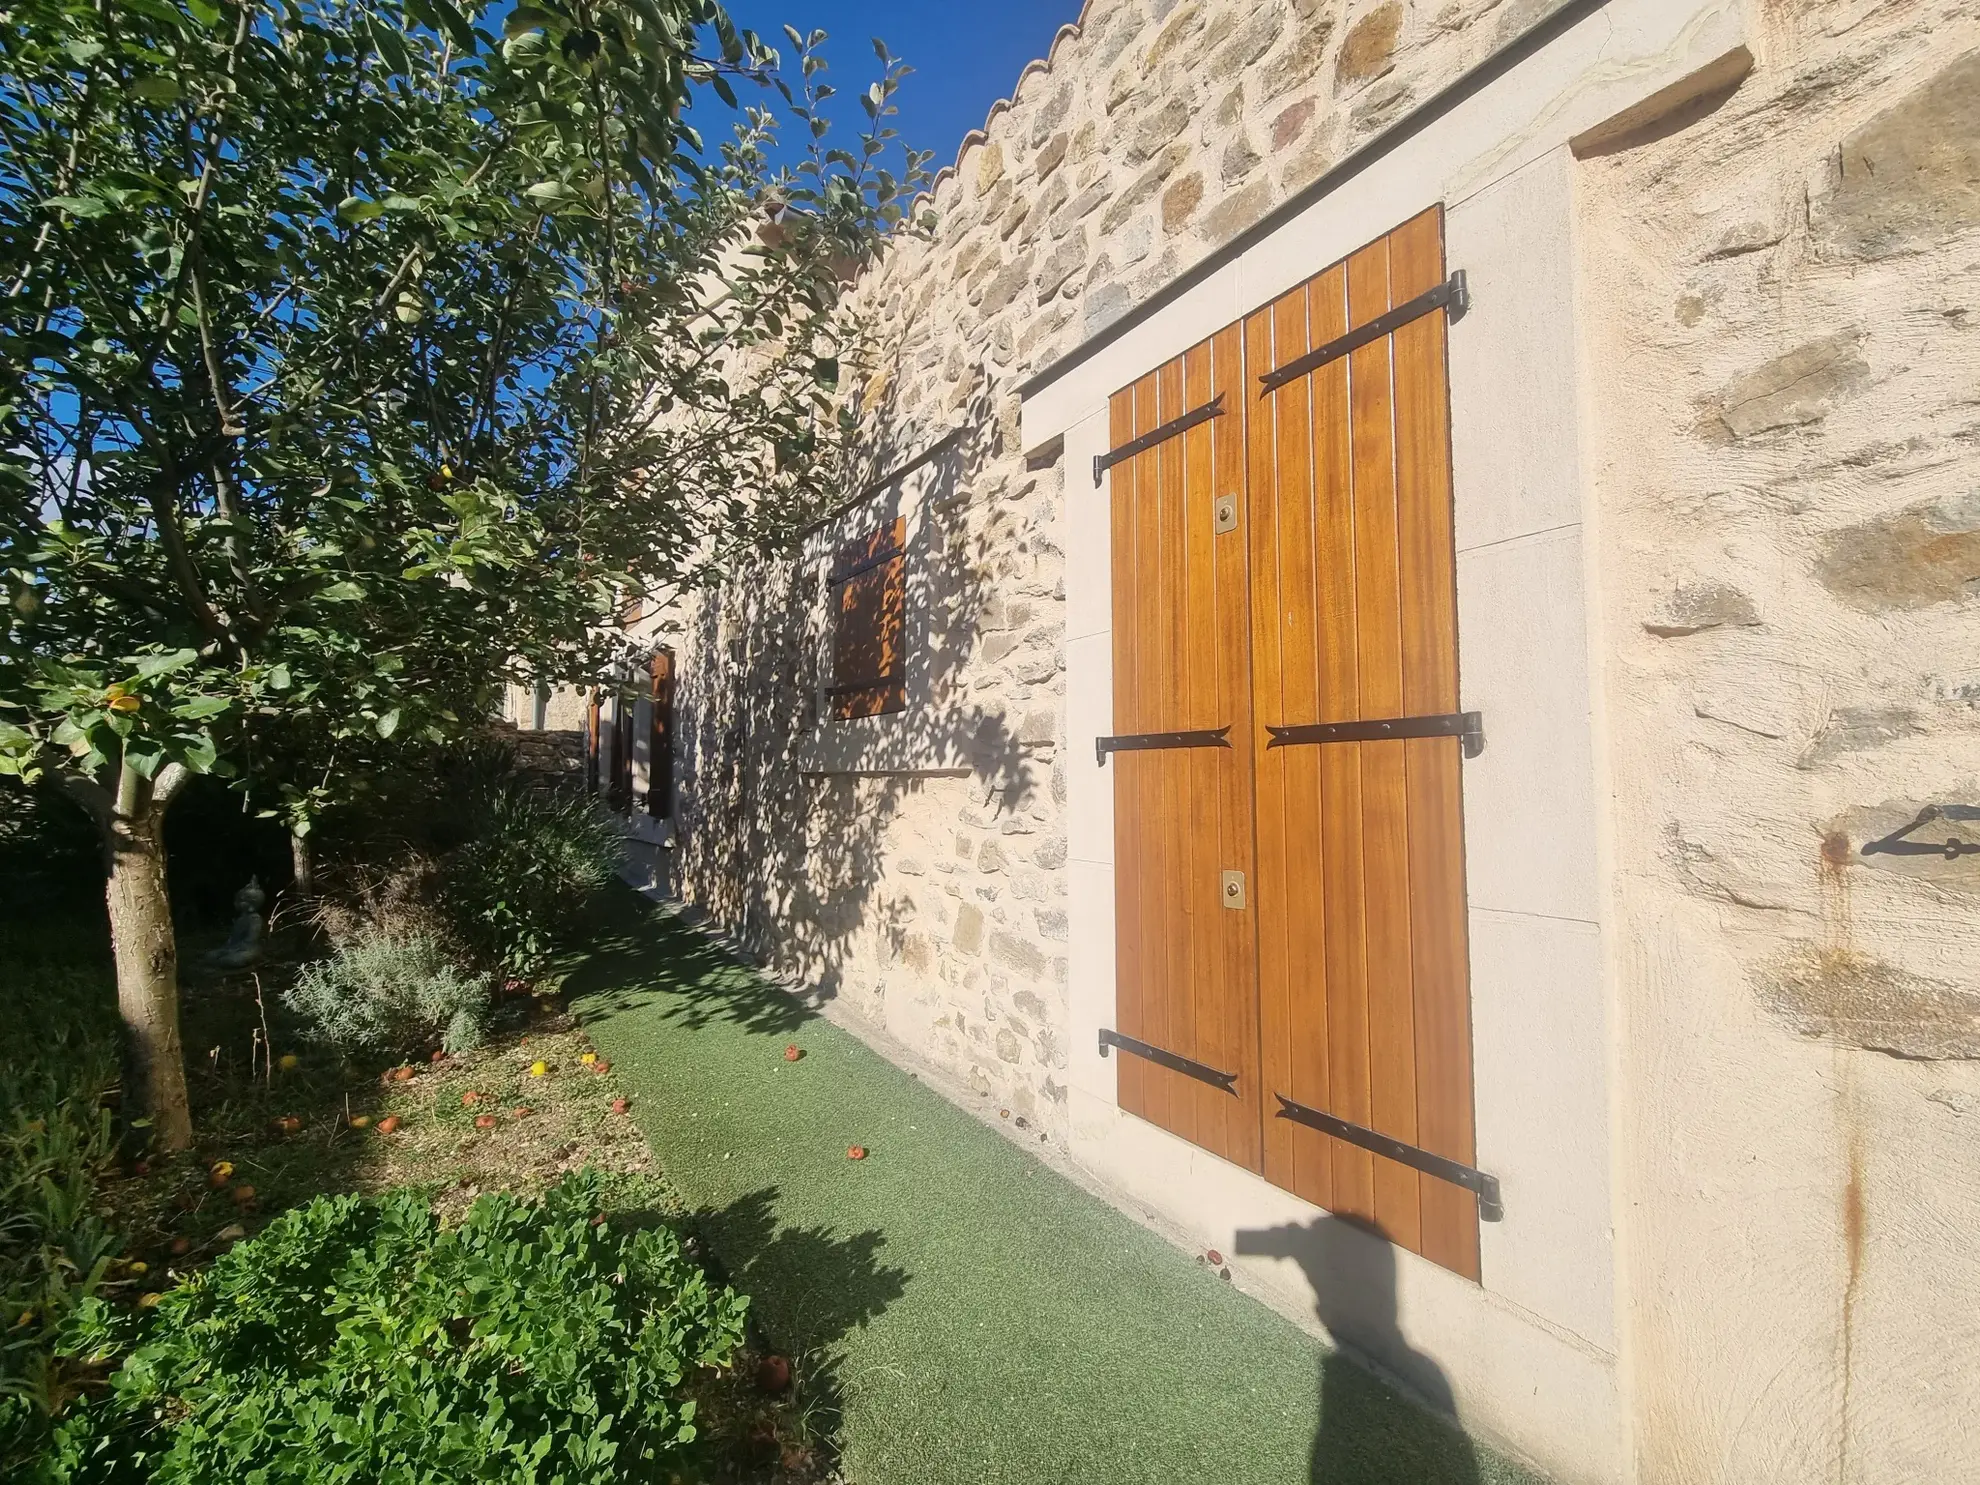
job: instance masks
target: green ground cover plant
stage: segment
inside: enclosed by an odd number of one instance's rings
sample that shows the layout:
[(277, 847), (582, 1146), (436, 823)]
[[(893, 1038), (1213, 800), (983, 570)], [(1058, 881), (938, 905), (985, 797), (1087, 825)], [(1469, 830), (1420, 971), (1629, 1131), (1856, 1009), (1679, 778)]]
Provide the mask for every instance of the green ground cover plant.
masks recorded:
[(294, 1482), (537, 1480), (597, 1485), (648, 1477), (688, 1458), (699, 1435), (689, 1385), (698, 1373), (727, 1366), (742, 1345), (746, 1299), (709, 1281), (670, 1228), (614, 1218), (611, 1183), (589, 1170), (565, 1179), (532, 1202), (501, 1193), (481, 1196), (457, 1225), (442, 1223), (423, 1193), (324, 1197), (286, 1213), (156, 1303), (138, 1322), (87, 1306), (71, 1327), (71, 1345), (87, 1354), (135, 1323), (143, 1334), (101, 1397), (71, 1411), (41, 1472), (46, 1481), (192, 1484), (224, 1479)]

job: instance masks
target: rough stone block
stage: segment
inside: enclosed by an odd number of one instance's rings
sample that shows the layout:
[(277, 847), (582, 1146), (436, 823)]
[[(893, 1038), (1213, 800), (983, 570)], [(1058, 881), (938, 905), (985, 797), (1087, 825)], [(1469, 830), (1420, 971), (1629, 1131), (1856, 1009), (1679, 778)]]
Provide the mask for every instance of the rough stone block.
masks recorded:
[(1963, 55), (1845, 139), (1839, 154), (1835, 186), (1817, 210), (1814, 224), (1818, 239), (1835, 250), (1872, 259), (1945, 241), (1980, 224), (1980, 49)]
[(1173, 233), (1182, 229), (1188, 222), (1203, 198), (1204, 182), (1200, 173), (1192, 172), (1177, 181), (1164, 192), (1161, 202), (1161, 220), (1165, 231)]
[(1955, 499), (1920, 505), (1843, 528), (1827, 536), (1815, 571), (1821, 583), (1845, 603), (1868, 612), (1921, 608), (1964, 598), (1980, 580), (1980, 490)]
[(1403, 8), (1399, 0), (1389, 0), (1358, 20), (1345, 35), (1336, 64), (1336, 90), (1350, 89), (1384, 74), (1393, 68), (1403, 17)]
[(1717, 400), (1716, 415), (1733, 437), (1743, 439), (1771, 430), (1821, 421), (1836, 403), (1864, 386), (1869, 378), (1869, 368), (1858, 350), (1863, 338), (1861, 330), (1848, 329), (1799, 347), (1734, 380)]
[(1043, 952), (1023, 937), (1006, 930), (998, 930), (990, 936), (990, 953), (992, 958), (1034, 981), (1042, 980), (1048, 968), (1048, 960)]
[(1752, 600), (1747, 594), (1725, 583), (1713, 581), (1681, 585), (1664, 602), (1655, 616), (1642, 622), (1644, 629), (1654, 635), (1665, 638), (1687, 636), (1722, 626), (1751, 627), (1761, 622)]
[(959, 907), (952, 942), (959, 951), (966, 954), (975, 955), (981, 952), (984, 933), (984, 918), (980, 909), (971, 904), (964, 904)]

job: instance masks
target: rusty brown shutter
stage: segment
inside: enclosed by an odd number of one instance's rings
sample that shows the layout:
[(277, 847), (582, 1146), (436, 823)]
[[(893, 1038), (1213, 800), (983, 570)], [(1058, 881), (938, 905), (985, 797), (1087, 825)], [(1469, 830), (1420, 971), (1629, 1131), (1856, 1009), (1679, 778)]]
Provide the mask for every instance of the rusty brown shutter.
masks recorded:
[[(1229, 746), (1128, 748), (1111, 754), (1116, 804), (1117, 1026), (1121, 1034), (1230, 1078), (1227, 1086), (1135, 1054), (1118, 1057), (1120, 1106), (1240, 1165), (1260, 1170), (1260, 1099), (1253, 938), (1248, 911), (1224, 904), (1224, 872), (1250, 877), (1252, 847), (1245, 555), (1241, 531), (1216, 532), (1215, 501), (1243, 481), (1242, 417), (1228, 415), (1202, 422), (1113, 467), (1112, 483), (1114, 728), (1121, 738), (1228, 728)], [(1234, 408), (1244, 402), (1241, 335), (1235, 326), (1112, 398), (1112, 443), (1121, 446), (1217, 399)]]
[[(1114, 397), (1111, 432), (1115, 728), (1122, 735), (1230, 727), (1231, 747), (1115, 752), (1118, 1031), (1236, 1075), (1236, 1097), (1139, 1055), (1119, 1059), (1120, 1105), (1468, 1277), (1478, 1276), (1478, 1202), (1471, 1190), (1279, 1114), (1281, 1099), (1467, 1167), (1475, 1161), (1459, 741), (1455, 735), (1275, 746), (1271, 728), (1454, 715), (1459, 686), (1444, 312), (1411, 306), (1400, 326), (1306, 372), (1290, 365), (1444, 283), (1441, 208), (1419, 216)], [(1223, 415), (1134, 454), (1127, 447), (1222, 394)], [(1215, 884), (1224, 870), (1246, 872), (1249, 911), (1219, 910)], [(1213, 536), (1212, 501), (1231, 498), (1238, 530)]]
[(827, 581), (834, 595), (835, 629), (833, 681), (830, 691), (831, 715), (842, 720), (901, 711), (906, 708), (904, 648), (905, 606), (905, 519), (900, 518), (841, 548)]

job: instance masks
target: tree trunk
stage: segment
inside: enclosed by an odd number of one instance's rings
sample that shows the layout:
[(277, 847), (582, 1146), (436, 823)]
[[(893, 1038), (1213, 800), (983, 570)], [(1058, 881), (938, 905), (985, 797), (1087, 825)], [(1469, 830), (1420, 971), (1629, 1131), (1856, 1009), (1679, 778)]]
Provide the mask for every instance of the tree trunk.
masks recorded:
[(93, 785), (71, 788), (96, 817), (108, 847), (106, 896), (121, 1015), (126, 1029), (126, 1111), (150, 1117), (154, 1144), (164, 1151), (189, 1148), (192, 1136), (179, 1016), (176, 939), (169, 900), (163, 830), (165, 811), (183, 778), (182, 771), (167, 769), (154, 784), (125, 769), (114, 799)]
[(313, 895), (314, 887), (312, 856), (307, 836), (297, 833), (291, 833), (292, 883), (298, 895), (304, 897)]

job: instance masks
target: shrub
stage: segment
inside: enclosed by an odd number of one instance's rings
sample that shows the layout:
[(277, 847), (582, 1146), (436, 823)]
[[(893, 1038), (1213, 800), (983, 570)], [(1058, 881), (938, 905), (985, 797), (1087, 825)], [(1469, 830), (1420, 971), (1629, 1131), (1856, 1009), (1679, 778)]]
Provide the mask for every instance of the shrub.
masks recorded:
[(0, 933), (9, 1051), (0, 1062), (0, 1476), (9, 1479), (81, 1379), (81, 1370), (55, 1354), (56, 1335), (76, 1307), (103, 1286), (122, 1240), (97, 1211), (99, 1186), (117, 1157), (117, 1136), (108, 1102), (117, 1083), (119, 1040), (107, 965), (93, 962), (62, 929), (72, 927), (81, 938), (92, 925), (86, 921), (31, 935), (19, 928)]
[(461, 968), (438, 937), (424, 932), (402, 932), (374, 924), (360, 927), (326, 959), (305, 966), (283, 996), (285, 1005), (303, 1024), (308, 1034), (347, 1056), (376, 1052), (397, 1054), (437, 1045), (456, 1052), (478, 1045), (485, 1037), (491, 1014), (492, 988), (488, 978)]
[[(156, 1305), (105, 1397), (71, 1410), (41, 1476), (64, 1485), (135, 1481), (189, 1485), (236, 1479), (311, 1485), (347, 1482), (562, 1481), (581, 1485), (660, 1477), (684, 1463), (696, 1437), (695, 1402), (685, 1394), (695, 1368), (727, 1366), (741, 1341), (747, 1299), (711, 1284), (668, 1229), (597, 1218), (608, 1197), (601, 1176), (583, 1171), (529, 1204), (507, 1195), (482, 1196), (457, 1227), (444, 1227), (420, 1194), (402, 1190), (377, 1200), (328, 1196), (286, 1213)], [(78, 1347), (99, 1344), (79, 1325)]]
[(568, 791), (537, 789), (510, 778), (496, 781), (482, 791), (473, 814), (471, 838), (453, 852), (448, 861), (449, 896), (464, 933), (477, 948), (515, 975), (537, 972), (599, 890), (611, 879), (622, 859), (623, 841), (618, 824), (587, 797)]

